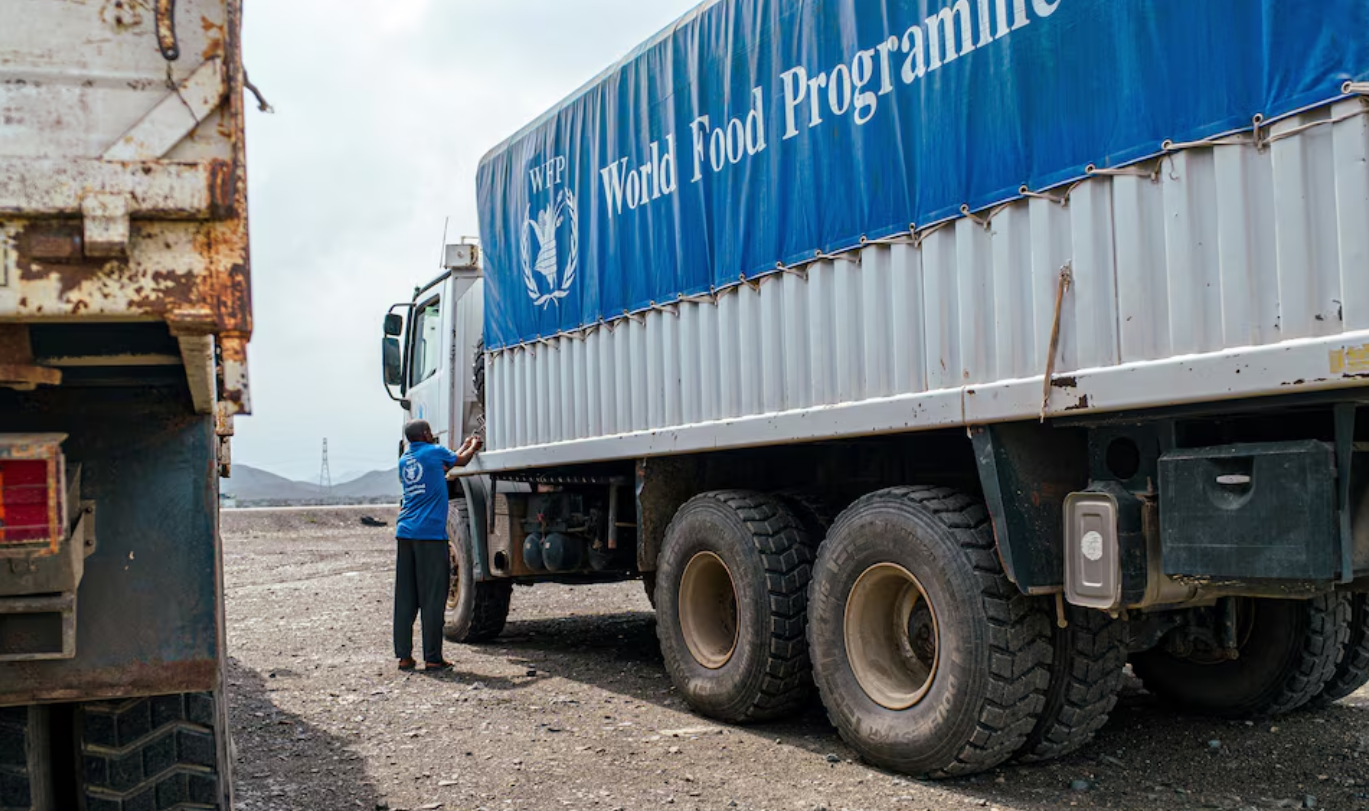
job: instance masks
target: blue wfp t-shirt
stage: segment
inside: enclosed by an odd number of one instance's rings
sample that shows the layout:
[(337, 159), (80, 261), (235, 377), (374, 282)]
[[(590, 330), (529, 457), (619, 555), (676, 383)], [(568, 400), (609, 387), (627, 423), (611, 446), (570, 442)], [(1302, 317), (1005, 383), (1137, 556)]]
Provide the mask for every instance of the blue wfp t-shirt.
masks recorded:
[(399, 474), (403, 492), (402, 503), (397, 523), (397, 537), (410, 540), (447, 540), (448, 495), (445, 468), (457, 465), (457, 454), (440, 445), (424, 443), (411, 443), (408, 451), (400, 458)]

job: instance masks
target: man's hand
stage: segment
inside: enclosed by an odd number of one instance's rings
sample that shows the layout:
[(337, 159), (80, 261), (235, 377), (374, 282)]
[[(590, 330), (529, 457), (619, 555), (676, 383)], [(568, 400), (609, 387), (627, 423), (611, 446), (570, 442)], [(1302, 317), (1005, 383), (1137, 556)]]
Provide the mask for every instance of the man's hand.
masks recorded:
[(458, 461), (458, 465), (462, 467), (466, 466), (473, 458), (483, 445), (482, 441), (477, 435), (472, 435), (465, 440), (457, 451)]

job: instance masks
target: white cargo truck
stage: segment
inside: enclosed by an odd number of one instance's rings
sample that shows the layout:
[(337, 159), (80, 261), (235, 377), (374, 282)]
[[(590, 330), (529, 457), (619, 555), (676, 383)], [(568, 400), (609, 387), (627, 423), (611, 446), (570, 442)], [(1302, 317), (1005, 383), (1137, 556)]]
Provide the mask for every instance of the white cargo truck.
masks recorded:
[(1333, 0), (1309, 15), (1300, 3), (1058, 0), (853, 0), (831, 3), (708, 1), (485, 156), (478, 178), (482, 244), (450, 247), (446, 272), (386, 318), (386, 381), (411, 417), (425, 417), (447, 444), (483, 430), (487, 449), (452, 484), (450, 634), (473, 643), (500, 633), (514, 584), (643, 579), (656, 607), (664, 662), (679, 692), (697, 712), (732, 723), (771, 719), (820, 700), (844, 738), (873, 764), (942, 777), (1076, 750), (1106, 721), (1128, 661), (1152, 693), (1183, 710), (1237, 718), (1281, 713), (1348, 695), (1369, 680), (1369, 426), (1362, 414), (1369, 386), (1369, 6)]

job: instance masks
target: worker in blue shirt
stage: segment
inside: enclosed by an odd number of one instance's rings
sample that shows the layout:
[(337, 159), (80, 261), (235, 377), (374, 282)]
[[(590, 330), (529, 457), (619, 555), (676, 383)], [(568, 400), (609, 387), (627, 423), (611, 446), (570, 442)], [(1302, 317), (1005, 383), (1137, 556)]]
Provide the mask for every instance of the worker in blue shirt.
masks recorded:
[(442, 655), (444, 613), (450, 587), (451, 570), (447, 535), (448, 495), (446, 472), (454, 467), (465, 467), (482, 445), (477, 437), (469, 437), (455, 453), (437, 443), (427, 421), (415, 420), (405, 424), (404, 433), (410, 447), (399, 460), (399, 473), (403, 495), (397, 526), (397, 549), (394, 618), (394, 647), (400, 670), (414, 670), (417, 664), (413, 658), (413, 628), (416, 617), (422, 615), (422, 646), (426, 671), (446, 670), (453, 666)]

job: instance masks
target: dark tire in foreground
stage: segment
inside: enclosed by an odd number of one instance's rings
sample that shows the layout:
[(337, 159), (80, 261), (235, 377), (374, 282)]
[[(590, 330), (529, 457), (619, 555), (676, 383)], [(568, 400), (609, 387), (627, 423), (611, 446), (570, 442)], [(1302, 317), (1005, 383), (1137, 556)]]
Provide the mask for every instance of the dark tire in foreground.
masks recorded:
[(212, 693), (193, 693), (80, 704), (76, 711), (82, 790), (87, 811), (141, 811), (145, 809), (199, 808), (229, 810), (230, 777), (227, 773), (226, 716), (220, 702)]
[(681, 696), (699, 713), (727, 722), (738, 723), (774, 719), (795, 710), (811, 692), (811, 674), (805, 634), (807, 592), (816, 542), (780, 498), (746, 491), (721, 491), (699, 495), (680, 508), (668, 528), (658, 561), (656, 589), (659, 639), (666, 667)]
[(1341, 660), (1335, 672), (1314, 701), (1322, 704), (1334, 702), (1349, 696), (1369, 682), (1369, 594), (1357, 593), (1350, 596), (1350, 615), (1348, 625), (1348, 634)]
[(1050, 619), (1043, 600), (1023, 596), (1002, 572), (988, 516), (982, 503), (946, 487), (899, 487), (871, 494), (855, 502), (835, 523), (817, 558), (811, 592), (809, 633), (815, 679), (830, 718), (845, 740), (871, 763), (909, 774), (946, 777), (986, 770), (1011, 758), (1031, 735), (1044, 702), (1052, 653)]
[(1349, 632), (1350, 602), (1346, 594), (1327, 594), (1308, 600), (1242, 599), (1238, 605), (1237, 624), (1239, 659), (1226, 660), (1198, 652), (1183, 658), (1172, 653), (1163, 642), (1152, 650), (1132, 655), (1133, 670), (1152, 694), (1184, 711), (1228, 718), (1264, 717), (1290, 712), (1311, 701), (1333, 679)]
[(48, 709), (43, 706), (0, 707), (0, 807), (9, 811), (41, 811), (51, 808)]
[(469, 514), (464, 500), (454, 500), (449, 503), (448, 525), (449, 551), (452, 568), (446, 615), (445, 636), (452, 642), (472, 644), (494, 640), (504, 629), (510, 607), (512, 583), (508, 581), (499, 581), (476, 583), (474, 579), (475, 566), (469, 527)]
[(657, 599), (656, 597), (657, 573), (653, 571), (651, 572), (642, 572), (642, 578), (643, 588), (647, 598), (653, 610), (656, 608)]
[(1100, 611), (1069, 606), (1066, 610), (1067, 627), (1054, 629), (1052, 642), (1054, 651), (1049, 685), (1045, 693), (1044, 705), (1035, 727), (1017, 757), (1026, 763), (1053, 759), (1077, 751), (1105, 724), (1115, 704), (1124, 679), (1127, 657), (1125, 624)]

